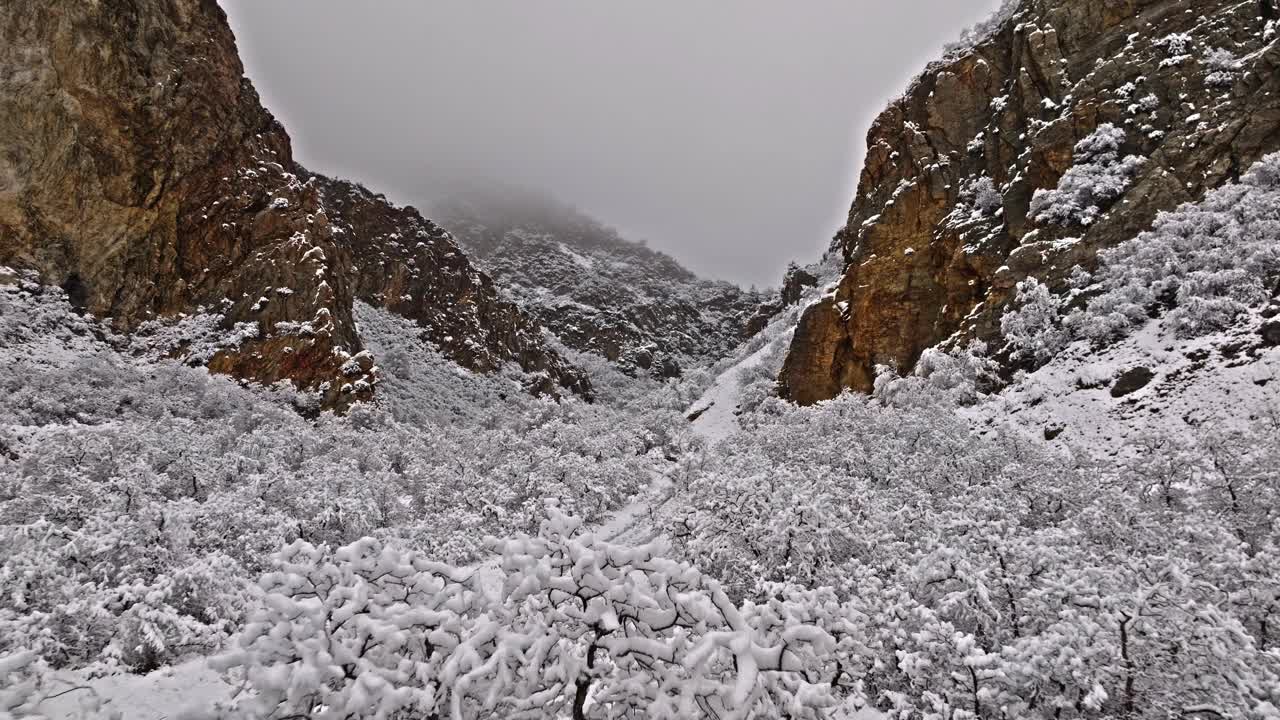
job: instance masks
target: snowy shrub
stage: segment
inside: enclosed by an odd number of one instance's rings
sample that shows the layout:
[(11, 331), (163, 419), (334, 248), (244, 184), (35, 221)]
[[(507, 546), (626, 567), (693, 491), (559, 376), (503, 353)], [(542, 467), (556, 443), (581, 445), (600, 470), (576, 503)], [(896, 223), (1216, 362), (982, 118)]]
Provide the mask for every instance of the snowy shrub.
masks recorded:
[(1205, 78), (1206, 84), (1211, 87), (1228, 87), (1233, 84), (1237, 73), (1243, 68), (1243, 62), (1230, 51), (1224, 48), (1215, 48), (1207, 53), (1202, 60), (1205, 67), (1211, 71)]
[(990, 177), (983, 176), (965, 183), (960, 190), (957, 203), (944, 221), (947, 226), (957, 230), (963, 235), (975, 224), (988, 224), (992, 218), (997, 218), (1002, 214), (1004, 199), (1000, 189)]
[(1095, 290), (1085, 313), (1074, 321), (1084, 336), (1103, 342), (1121, 337), (1165, 307), (1170, 307), (1167, 321), (1178, 335), (1190, 337), (1226, 327), (1247, 309), (1266, 301), (1280, 276), (1280, 244), (1274, 240), (1280, 233), (1280, 154), (1264, 157), (1240, 180), (1208, 193), (1204, 199), (1158, 216), (1151, 230), (1100, 254), (1100, 267), (1094, 276)]
[(1053, 294), (1048, 287), (1035, 278), (1028, 278), (1017, 283), (1017, 290), (1014, 300), (1014, 309), (1005, 312), (1001, 319), (1001, 331), (1010, 350), (1010, 357), (1016, 361), (1025, 361), (1041, 366), (1063, 349), (1070, 341), (1070, 333), (1062, 325), (1062, 310), (1065, 300)]
[(477, 718), (618, 717), (693, 717), (708, 713), (745, 718), (814, 718), (837, 702), (837, 693), (857, 695), (852, 685), (842, 690), (839, 657), (858, 647), (852, 639), (833, 636), (844, 629), (830, 595), (781, 589), (771, 602), (736, 607), (715, 584), (689, 565), (661, 559), (658, 546), (630, 548), (605, 544), (582, 532), (581, 524), (554, 510), (539, 535), (498, 542), (499, 567), (459, 570), (366, 539), (330, 553), (299, 542), (279, 554), (277, 570), (262, 577), (265, 604), (237, 640), (238, 648), (219, 660), (222, 667), (244, 667), (249, 692), (228, 715), (258, 718), (308, 716), (320, 718), (425, 717)]
[(1168, 55), (1173, 56), (1187, 55), (1194, 46), (1194, 41), (1188, 33), (1173, 33), (1157, 40), (1154, 45), (1165, 50)]
[(1057, 225), (1075, 225), (1088, 226), (1097, 221), (1109, 206), (1125, 192), (1145, 161), (1142, 157), (1130, 155), (1121, 158), (1119, 152), (1125, 140), (1125, 131), (1108, 123), (1100, 126), (1075, 146), (1075, 164), (1063, 175), (1055, 189), (1040, 189), (1035, 192), (1030, 207), (1030, 214), (1039, 223)]
[(935, 347), (924, 350), (911, 375), (901, 378), (888, 367), (876, 375), (871, 396), (885, 405), (900, 408), (916, 406), (933, 406), (943, 402), (953, 402), (958, 405), (971, 405), (984, 396), (984, 391), (996, 378), (998, 365), (987, 356), (987, 344), (974, 340), (968, 347), (943, 350)]
[(242, 568), (224, 556), (195, 557), (185, 562), (171, 556), (175, 548), (143, 523), (117, 518), (76, 530), (42, 521), (0, 530), (0, 540), (10, 553), (0, 568), (0, 583), (8, 590), (0, 601), (0, 651), (28, 648), (56, 666), (99, 665), (145, 672), (193, 653), (206, 653), (218, 647), (227, 636), (227, 629), (239, 619), (243, 604)]
[(986, 175), (974, 181), (971, 188), (973, 206), (984, 215), (989, 216), (994, 215), (1003, 208), (1003, 196), (991, 178)]
[(1002, 0), (1000, 7), (988, 18), (963, 31), (959, 40), (947, 45), (945, 49), (947, 56), (953, 56), (965, 53), (994, 34), (1005, 23), (1015, 16), (1022, 5), (1022, 0)]
[(237, 648), (217, 660), (219, 667), (244, 666), (251, 696), (240, 699), (236, 710), (248, 718), (268, 718), (290, 708), (308, 715), (323, 707), (321, 717), (389, 717), (415, 710), (428, 716), (442, 699), (437, 697), (440, 658), (458, 647), (464, 617), (475, 593), (463, 572), (391, 548), (369, 538), (331, 552), (298, 540), (275, 556), (275, 570), (262, 577), (263, 608), (255, 613), (236, 640)]
[(1195, 47), (1195, 40), (1187, 33), (1173, 33), (1155, 41), (1152, 45), (1165, 51), (1166, 57), (1160, 64), (1160, 68), (1175, 67), (1180, 65), (1186, 60), (1190, 58)]

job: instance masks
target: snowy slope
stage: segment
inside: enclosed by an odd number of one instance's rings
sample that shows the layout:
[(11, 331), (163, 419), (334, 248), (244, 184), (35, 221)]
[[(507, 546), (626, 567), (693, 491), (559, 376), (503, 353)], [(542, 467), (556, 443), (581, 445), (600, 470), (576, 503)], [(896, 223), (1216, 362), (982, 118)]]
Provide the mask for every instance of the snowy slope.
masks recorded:
[(54, 690), (60, 693), (62, 684), (66, 684), (65, 693), (43, 702), (39, 709), (51, 720), (75, 720), (92, 718), (113, 717), (123, 720), (165, 720), (176, 717), (185, 709), (207, 709), (220, 701), (229, 700), (237, 690), (215, 671), (207, 667), (205, 659), (200, 658), (144, 675), (119, 674), (89, 679), (80, 672), (59, 673)]
[(435, 211), (473, 260), (500, 283), (523, 308), (532, 313), (569, 348), (602, 356), (632, 373), (671, 377), (726, 357), (741, 341), (748, 321), (771, 295), (744, 290), (729, 283), (699, 278), (669, 256), (624, 238), (615, 230), (573, 208), (536, 193), (511, 189), (499, 193), (479, 193), (442, 202)]
[(686, 415), (691, 418), (691, 427), (696, 434), (713, 443), (731, 435), (739, 429), (738, 413), (742, 379), (746, 372), (761, 365), (772, 354), (776, 354), (779, 344), (789, 343), (793, 330), (789, 329), (721, 374), (703, 396), (690, 407)]
[[(1280, 347), (1266, 347), (1258, 331), (1263, 319), (1253, 312), (1227, 330), (1192, 338), (1176, 338), (1164, 320), (1153, 320), (1117, 344), (1095, 349), (1086, 340), (1074, 343), (1048, 363), (988, 401), (964, 412), (981, 427), (1010, 422), (1062, 445), (1079, 448), (1096, 457), (1113, 456), (1148, 435), (1186, 436), (1193, 430), (1229, 427), (1240, 430), (1264, 414), (1280, 412)], [(1151, 379), (1141, 384), (1148, 371)]]

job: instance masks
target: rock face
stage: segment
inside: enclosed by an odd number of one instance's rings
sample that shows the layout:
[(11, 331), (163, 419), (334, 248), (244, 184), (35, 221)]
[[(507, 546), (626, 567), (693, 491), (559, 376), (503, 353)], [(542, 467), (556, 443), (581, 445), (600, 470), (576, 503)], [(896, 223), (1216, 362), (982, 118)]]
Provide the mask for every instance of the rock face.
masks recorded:
[(722, 357), (743, 340), (748, 318), (763, 297), (725, 282), (702, 280), (666, 255), (620, 237), (617, 232), (582, 213), (535, 193), (508, 188), (475, 193), (442, 202), (433, 214), (455, 234), (469, 255), (505, 288), (509, 288), (518, 302), (572, 349), (598, 354), (618, 364), (624, 371), (666, 377), (678, 376), (685, 367), (707, 363)]
[(353, 256), (355, 298), (411, 319), (422, 328), (424, 336), (457, 364), (482, 372), (493, 372), (511, 360), (541, 379), (535, 391), (553, 394), (560, 385), (580, 394), (590, 395), (590, 386), (585, 376), (543, 345), (543, 327), (513, 303), (501, 298), (492, 279), (473, 265), (449, 233), (411, 207), (395, 207), (383, 197), (353, 183), (312, 175), (324, 202), (330, 221)]
[(805, 289), (816, 286), (820, 278), (808, 269), (802, 268), (793, 262), (787, 267), (777, 297), (760, 305), (746, 324), (746, 333), (749, 338), (764, 330), (771, 320), (786, 308), (800, 302)]
[[(1259, 15), (1259, 3), (1207, 0), (1190, 5), (1176, 0), (1026, 0), (1009, 4), (982, 35), (931, 66), (871, 125), (865, 164), (848, 223), (832, 244), (848, 265), (837, 292), (806, 310), (780, 378), (784, 393), (805, 404), (833, 397), (846, 388), (869, 391), (877, 364), (910, 370), (924, 349), (939, 343), (998, 338), (999, 318), (1018, 281), (1032, 275), (1058, 288), (1077, 266), (1092, 270), (1098, 252), (1148, 229), (1156, 213), (1193, 199), (1237, 176), (1266, 153), (1280, 149), (1280, 52), (1274, 41), (1275, 28)], [(1119, 197), (1108, 197), (1091, 217), (1082, 212), (1065, 217), (1031, 211), (1036, 190), (1057, 188), (1068, 170), (1086, 159), (1076, 145), (1108, 124), (1119, 130), (1118, 158), (1134, 157), (1134, 170)]]
[[(266, 383), (286, 379), (321, 393), (332, 408), (369, 396), (376, 379), (352, 318), (353, 299), (400, 292), (400, 299), (384, 303), (422, 323), (432, 338), (453, 337), (447, 354), (480, 371), (508, 359), (545, 374), (553, 384), (584, 390), (584, 378), (541, 344), (536, 325), (497, 298), (492, 285), (459, 256), (445, 257), (448, 238), (413, 213), (371, 196), (344, 205), (335, 185), (296, 169), (287, 133), (263, 107), (243, 71), (225, 15), (213, 0), (149, 0), (102, 2), (10, 0), (0, 5), (0, 263), (38, 271), (43, 281), (61, 285), (82, 309), (111, 320), (117, 330), (129, 332), (148, 322), (200, 312), (217, 313), (227, 329), (240, 322), (257, 325), (257, 335), (211, 359), (209, 369)], [(391, 277), (375, 279), (371, 253), (385, 259)], [(401, 243), (383, 242), (392, 228), (404, 229)], [(335, 222), (326, 203), (341, 207), (342, 222)]]

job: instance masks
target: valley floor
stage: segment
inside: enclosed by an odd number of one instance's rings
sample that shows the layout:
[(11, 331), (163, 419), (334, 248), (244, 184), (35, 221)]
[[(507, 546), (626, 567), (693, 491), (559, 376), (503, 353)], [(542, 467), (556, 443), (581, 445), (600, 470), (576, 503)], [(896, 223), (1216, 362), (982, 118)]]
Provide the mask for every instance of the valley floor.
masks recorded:
[[(302, 419), (288, 389), (247, 388), (147, 354), (165, 338), (117, 339), (67, 310), (51, 291), (0, 286), (0, 333), (18, 361), (0, 372), (0, 398), (15, 421), (0, 427), (2, 538), (12, 550), (0, 577), (18, 591), (0, 600), (1, 651), (31, 647), (75, 670), (33, 671), (42, 683), (21, 710), (55, 719), (256, 718), (290, 714), (290, 705), (349, 703), (351, 717), (374, 717), (378, 704), (447, 687), (482, 707), (552, 696), (558, 718), (629, 688), (678, 716), (712, 715), (749, 700), (752, 718), (770, 718), (799, 702), (816, 718), (871, 720), (977, 707), (986, 716), (1053, 717), (1039, 699), (1047, 691), (1091, 719), (1141, 706), (1137, 717), (1206, 706), (1225, 717), (1280, 718), (1280, 645), (1273, 629), (1280, 614), (1280, 385), (1280, 348), (1260, 342), (1263, 312), (1252, 308), (1224, 327), (1186, 336), (1157, 316), (1102, 345), (1075, 338), (993, 395), (978, 391), (991, 363), (980, 352), (930, 352), (914, 374), (880, 376), (873, 397), (848, 395), (805, 409), (780, 401), (772, 392), (799, 307), (716, 366), (675, 384), (635, 380), (596, 366), (602, 400), (595, 405), (540, 402), (520, 393), (520, 376), (479, 377), (435, 357), (401, 321), (365, 307), (359, 318), (385, 368), (381, 401), (340, 418)], [(609, 670), (579, 697), (559, 682), (588, 642), (605, 650)], [(464, 642), (446, 653), (416, 654), (417, 612), (425, 614)], [(630, 659), (638, 650), (678, 658), (663, 670)], [(349, 655), (346, 670), (315, 686), (335, 653)], [(401, 662), (423, 663), (418, 675), (400, 675)], [(1066, 676), (1052, 657), (1075, 657)]]

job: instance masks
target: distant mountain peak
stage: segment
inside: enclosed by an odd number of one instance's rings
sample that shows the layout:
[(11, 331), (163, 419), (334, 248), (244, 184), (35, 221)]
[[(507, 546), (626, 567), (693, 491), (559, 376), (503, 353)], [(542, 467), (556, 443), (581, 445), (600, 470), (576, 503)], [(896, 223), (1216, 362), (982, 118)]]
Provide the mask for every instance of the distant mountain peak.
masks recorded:
[(749, 321), (768, 297), (724, 282), (701, 279), (670, 256), (621, 237), (617, 231), (565, 203), (536, 192), (514, 190), (509, 196), (500, 191), (458, 196), (437, 205), (435, 214), (473, 258), (568, 347), (605, 356), (630, 371), (673, 377), (686, 368), (721, 359), (747, 336)]

